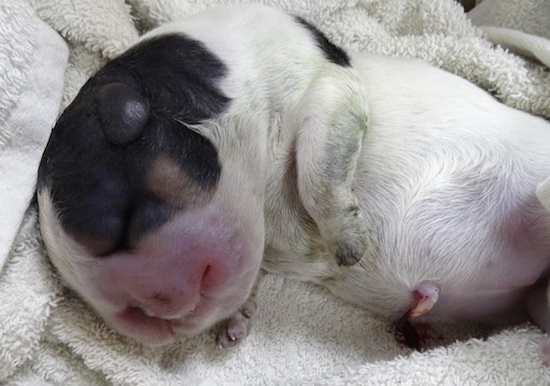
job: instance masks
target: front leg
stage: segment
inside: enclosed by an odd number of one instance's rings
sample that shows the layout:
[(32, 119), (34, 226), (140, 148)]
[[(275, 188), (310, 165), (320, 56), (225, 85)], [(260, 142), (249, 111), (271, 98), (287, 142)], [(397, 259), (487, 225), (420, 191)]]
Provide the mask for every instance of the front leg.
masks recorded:
[(218, 347), (225, 349), (233, 348), (248, 336), (251, 330), (253, 318), (257, 309), (257, 293), (260, 282), (265, 275), (265, 271), (261, 270), (260, 271), (255, 283), (248, 298), (235, 314), (222, 322), (219, 329), (216, 339), (216, 343)]
[(296, 148), (298, 183), (299, 194), (305, 208), (316, 223), (323, 238), (327, 243), (330, 251), (334, 254), (339, 265), (348, 266), (354, 264), (361, 259), (367, 248), (367, 229), (365, 219), (353, 192), (352, 185), (357, 163), (367, 128), (367, 103), (361, 81), (351, 68), (342, 68), (335, 65), (327, 66), (327, 72), (316, 80), (298, 108), (299, 112), (298, 124), (299, 130)]

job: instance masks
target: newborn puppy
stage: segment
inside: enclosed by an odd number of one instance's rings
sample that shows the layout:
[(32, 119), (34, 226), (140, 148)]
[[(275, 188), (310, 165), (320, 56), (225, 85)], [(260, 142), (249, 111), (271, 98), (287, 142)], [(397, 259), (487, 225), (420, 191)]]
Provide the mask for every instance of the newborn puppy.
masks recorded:
[(135, 46), (103, 68), (88, 81), (57, 122), (44, 153), (39, 172), (38, 195), (41, 231), (51, 259), (65, 281), (109, 323), (123, 334), (150, 344), (166, 344), (178, 333), (193, 334), (225, 319), (217, 343), (228, 348), (247, 335), (255, 308), (254, 287), (263, 255), (267, 231), (278, 233), (264, 217), (265, 210), (283, 197), (272, 197), (268, 187), (299, 157), (299, 199), (307, 222), (337, 265), (352, 265), (366, 252), (367, 226), (351, 186), (367, 124), (366, 99), (362, 82), (356, 70), (350, 66), (348, 56), (303, 20), (258, 5), (220, 8), (162, 27), (144, 36)]
[[(489, 94), (462, 79), (417, 61), (343, 52), (306, 22), (267, 7), (244, 5), (213, 10), (157, 29), (92, 77), (56, 125), (40, 166), (38, 192), (41, 230), (51, 259), (65, 280), (115, 329), (142, 342), (166, 344), (179, 333), (196, 333), (224, 319), (217, 343), (228, 348), (247, 335), (255, 305), (254, 288), (261, 264), (265, 270), (324, 285), (342, 298), (405, 324), (416, 317), (426, 321), (448, 320), (519, 321), (531, 318), (549, 332), (548, 271), (550, 260), (550, 197), (550, 122), (499, 104)], [(550, 362), (550, 342), (541, 351), (544, 361)]]

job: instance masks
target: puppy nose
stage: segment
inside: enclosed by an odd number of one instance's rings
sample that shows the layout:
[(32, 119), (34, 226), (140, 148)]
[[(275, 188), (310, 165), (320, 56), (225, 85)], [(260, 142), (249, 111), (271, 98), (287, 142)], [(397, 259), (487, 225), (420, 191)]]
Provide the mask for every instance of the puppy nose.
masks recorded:
[(206, 262), (198, 271), (195, 280), (186, 281), (183, 277), (179, 278), (177, 274), (170, 281), (170, 278), (165, 278), (164, 285), (156, 288), (152, 291), (143, 293), (138, 289), (135, 294), (131, 294), (132, 299), (129, 303), (130, 307), (140, 308), (146, 315), (166, 319), (178, 318), (193, 312), (200, 299), (208, 289), (217, 279), (219, 269), (213, 262)]

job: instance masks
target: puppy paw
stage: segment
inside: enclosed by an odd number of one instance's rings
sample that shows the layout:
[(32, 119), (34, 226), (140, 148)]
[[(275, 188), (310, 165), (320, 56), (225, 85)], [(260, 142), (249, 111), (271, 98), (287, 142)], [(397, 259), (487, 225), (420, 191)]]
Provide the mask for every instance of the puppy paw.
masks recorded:
[(229, 349), (235, 347), (249, 335), (252, 325), (252, 320), (257, 308), (257, 304), (255, 299), (248, 299), (246, 303), (233, 315), (222, 323), (218, 332), (216, 339), (217, 346), (223, 349)]
[(332, 243), (335, 253), (337, 263), (341, 266), (350, 266), (355, 264), (362, 258), (366, 251), (368, 246), (367, 229), (364, 217), (359, 207), (353, 206), (348, 210), (344, 219), (341, 223), (345, 226), (339, 231), (340, 237), (336, 238)]
[(351, 266), (357, 263), (361, 259), (365, 252), (367, 247), (366, 241), (359, 239), (346, 242), (337, 242), (336, 247), (336, 260), (338, 265), (343, 266)]

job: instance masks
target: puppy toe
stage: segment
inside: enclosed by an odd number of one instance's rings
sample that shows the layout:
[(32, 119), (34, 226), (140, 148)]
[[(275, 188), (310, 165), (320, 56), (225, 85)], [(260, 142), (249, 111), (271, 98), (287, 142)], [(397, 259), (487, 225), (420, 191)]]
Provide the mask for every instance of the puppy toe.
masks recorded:
[(236, 313), (222, 323), (219, 329), (216, 341), (217, 346), (223, 349), (229, 349), (236, 346), (248, 336), (251, 330), (253, 317), (256, 310), (256, 303), (253, 299), (249, 299)]

